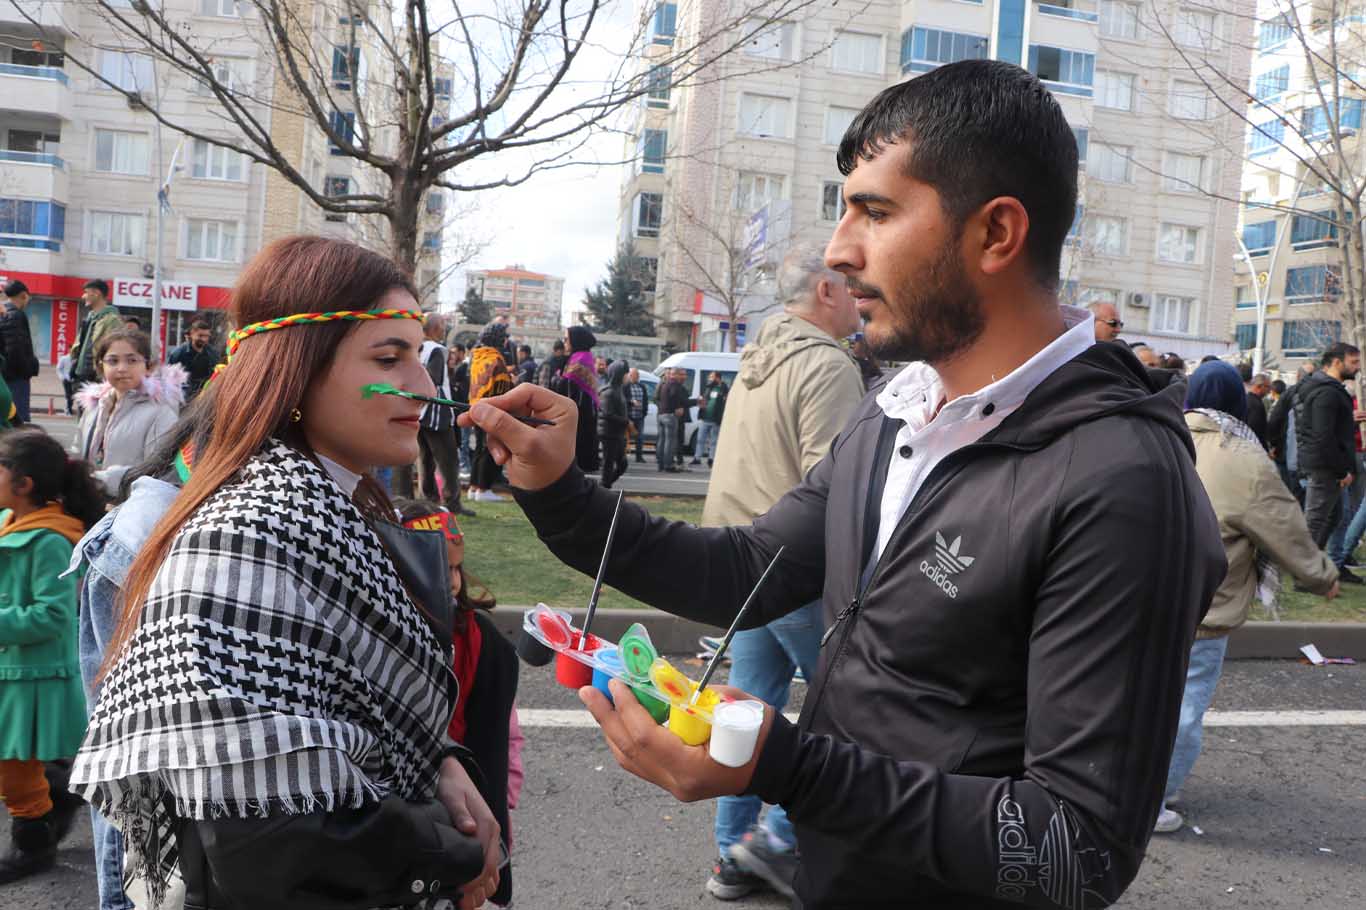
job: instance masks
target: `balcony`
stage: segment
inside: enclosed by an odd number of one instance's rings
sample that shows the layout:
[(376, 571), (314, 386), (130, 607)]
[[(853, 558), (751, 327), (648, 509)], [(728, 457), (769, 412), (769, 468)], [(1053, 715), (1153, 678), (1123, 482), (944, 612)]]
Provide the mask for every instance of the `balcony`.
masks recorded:
[(69, 201), (69, 180), (66, 165), (63, 159), (54, 154), (7, 150), (0, 148), (0, 162), (6, 175), (4, 184), (0, 189), (7, 196), (36, 199), (52, 199), (64, 203)]
[(62, 68), (43, 66), (32, 66), (4, 63), (0, 63), (0, 110), (37, 114), (55, 117), (67, 122), (72, 119), (72, 94), (69, 77)]
[(35, 23), (49, 36), (54, 32), (71, 35), (70, 25), (63, 15), (65, 4), (56, 0), (8, 0), (0, 6), (0, 22), (9, 25), (19, 25), (26, 33)]
[(1037, 10), (1040, 15), (1074, 20), (1087, 23), (1097, 23), (1099, 19), (1095, 0), (1049, 0), (1037, 4)]

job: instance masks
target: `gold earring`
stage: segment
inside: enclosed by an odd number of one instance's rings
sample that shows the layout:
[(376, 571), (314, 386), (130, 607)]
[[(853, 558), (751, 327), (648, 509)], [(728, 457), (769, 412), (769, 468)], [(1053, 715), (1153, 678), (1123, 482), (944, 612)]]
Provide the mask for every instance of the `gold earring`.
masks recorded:
[(291, 422), (298, 423), (302, 421), (302, 413), (297, 407), (291, 411), (290, 418)]

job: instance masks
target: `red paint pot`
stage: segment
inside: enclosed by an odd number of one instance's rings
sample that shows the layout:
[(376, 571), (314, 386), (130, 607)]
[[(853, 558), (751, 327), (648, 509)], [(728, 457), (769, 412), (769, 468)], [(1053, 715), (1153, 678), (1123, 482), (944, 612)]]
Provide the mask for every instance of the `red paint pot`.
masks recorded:
[[(563, 686), (574, 689), (592, 685), (593, 667), (578, 660), (563, 652), (556, 655), (556, 679)], [(595, 651), (602, 646), (601, 640), (593, 634), (589, 633), (586, 648), (580, 648), (582, 632), (575, 630), (573, 634), (571, 650), (588, 652)]]

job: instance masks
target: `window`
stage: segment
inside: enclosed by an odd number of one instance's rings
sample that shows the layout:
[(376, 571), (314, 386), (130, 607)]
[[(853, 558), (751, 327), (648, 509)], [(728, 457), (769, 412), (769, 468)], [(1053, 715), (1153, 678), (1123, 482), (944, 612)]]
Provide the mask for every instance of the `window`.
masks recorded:
[(1208, 91), (1203, 84), (1173, 79), (1170, 90), (1168, 110), (1170, 115), (1178, 119), (1199, 120), (1208, 119), (1210, 103)]
[(1093, 214), (1087, 221), (1085, 227), (1089, 243), (1094, 252), (1101, 255), (1123, 255), (1127, 247), (1127, 220), (1121, 217)]
[(1192, 314), (1195, 304), (1194, 298), (1166, 295), (1159, 295), (1151, 312), (1149, 327), (1151, 331), (1179, 334), (1189, 334)]
[(208, 179), (238, 181), (243, 179), (242, 155), (235, 151), (211, 144), (203, 140), (195, 140), (192, 155), (192, 177), (200, 179)]
[(1255, 288), (1250, 285), (1240, 285), (1235, 288), (1235, 308), (1240, 309), (1255, 309), (1257, 306), (1257, 298)]
[[(355, 142), (355, 112), (344, 112), (333, 111), (330, 116), (330, 123), (332, 130), (349, 142)], [(329, 150), (332, 155), (345, 155), (343, 148), (329, 139)]]
[(636, 237), (648, 238), (659, 236), (662, 220), (662, 204), (663, 196), (659, 193), (639, 193), (636, 198), (633, 208), (633, 230)]
[(428, 231), (423, 234), (422, 246), (423, 250), (430, 251), (440, 251), (442, 244), (442, 231)]
[(1239, 349), (1245, 351), (1256, 347), (1257, 326), (1254, 322), (1250, 324), (1240, 324), (1235, 327), (1235, 340)]
[(1319, 353), (1328, 346), (1341, 340), (1341, 322), (1327, 320), (1307, 320), (1291, 321), (1282, 322), (1282, 354), (1288, 356), (1302, 356)]
[(667, 130), (645, 129), (642, 133), (640, 145), (641, 172), (663, 174), (667, 149)]
[(1084, 210), (1084, 205), (1078, 205), (1074, 213), (1074, 217), (1065, 236), (1065, 244), (1074, 245), (1081, 239)]
[(1081, 289), (1078, 299), (1077, 306), (1086, 307), (1096, 303), (1107, 303), (1119, 309), (1120, 305), (1120, 291), (1114, 289), (1087, 287)]
[(1098, 69), (1095, 74), (1095, 104), (1100, 107), (1129, 111), (1133, 109), (1133, 101), (1135, 78), (1133, 74), (1121, 73)]
[(735, 210), (748, 215), (755, 212), (771, 201), (783, 198), (785, 186), (785, 177), (781, 175), (741, 171), (738, 176), (735, 197)]
[[(337, 197), (349, 195), (351, 191), (350, 178), (345, 176), (329, 176), (324, 179), (323, 194), (329, 197)], [(349, 219), (347, 213), (326, 211), (324, 215), (325, 220), (331, 222), (345, 222)], [(430, 199), (440, 194), (434, 193), (428, 196), (428, 210), (430, 211)]]
[(8, 142), (7, 151), (54, 155), (58, 153), (60, 145), (60, 133), (46, 133), (41, 130), (9, 129), (8, 134)]
[(189, 260), (231, 262), (237, 262), (237, 248), (238, 226), (235, 222), (201, 219), (186, 219), (186, 230), (185, 258)]
[(1201, 228), (1169, 223), (1160, 223), (1158, 245), (1158, 257), (1161, 261), (1186, 264), (1195, 264), (1201, 260)]
[(823, 221), (834, 223), (841, 220), (847, 208), (842, 194), (843, 182), (827, 181), (822, 184), (821, 209), (821, 217)]
[(1336, 213), (1328, 211), (1318, 214), (1297, 214), (1292, 217), (1290, 241), (1293, 249), (1298, 251), (1336, 245), (1337, 234)]
[(1073, 127), (1073, 131), (1078, 151), (1079, 167), (1083, 169), (1085, 168), (1088, 155), (1089, 135), (1089, 129), (1082, 127)]
[[(1305, 139), (1311, 141), (1329, 137), (1332, 132), (1326, 108), (1322, 106), (1306, 107), (1302, 113), (1301, 128)], [(1339, 121), (1340, 131), (1345, 134), (1353, 132), (1361, 128), (1363, 103), (1362, 99), (1339, 99), (1339, 107), (1342, 116)]]
[(1137, 36), (1140, 4), (1115, 0), (1100, 0), (1099, 9), (1099, 27), (1101, 35), (1107, 37), (1134, 40)]
[(1183, 8), (1178, 11), (1172, 31), (1172, 35), (1177, 44), (1207, 49), (1213, 48), (1215, 41), (1216, 18), (1213, 12), (1201, 9)]
[(742, 51), (747, 55), (773, 60), (794, 60), (796, 55), (796, 24), (789, 22), (767, 22), (761, 19), (748, 19), (742, 27), (746, 36)]
[(790, 99), (771, 96), (742, 93), (739, 102), (739, 120), (738, 131), (744, 135), (759, 137), (788, 138)]
[(109, 50), (100, 50), (99, 73), (102, 78), (122, 91), (131, 92), (151, 91), (154, 80), (153, 60), (148, 56)]
[(1090, 144), (1087, 166), (1089, 174), (1096, 179), (1107, 182), (1118, 183), (1131, 183), (1133, 179), (1132, 147), (1108, 145), (1100, 142)]
[(150, 173), (150, 139), (148, 134), (100, 129), (95, 129), (95, 171), (100, 172), (146, 176)]
[(1091, 97), (1094, 79), (1094, 54), (1068, 50), (1049, 46), (1030, 45), (1028, 69), (1042, 80), (1050, 84), (1050, 88), (1063, 93)]
[(12, 199), (0, 199), (0, 246), (32, 248), (60, 252), (65, 232), (65, 207), (55, 202)]
[(445, 208), (445, 196), (440, 190), (431, 190), (426, 199), (426, 210), (428, 214), (440, 214), (444, 212)]
[[(213, 79), (230, 91), (240, 92), (250, 87), (250, 62), (242, 59), (216, 58), (210, 64)], [(192, 93), (203, 96), (211, 96), (213, 91), (208, 81), (192, 75), (190, 87)]]
[(1287, 42), (1293, 34), (1292, 28), (1285, 16), (1281, 15), (1262, 23), (1259, 28), (1258, 49), (1262, 53), (1279, 47)]
[(433, 79), (434, 92), (438, 97), (449, 98), (452, 94), (453, 84), (453, 80), (448, 77), (437, 77)]
[(1249, 154), (1254, 157), (1271, 153), (1280, 148), (1284, 140), (1285, 130), (1285, 122), (1279, 119), (1275, 119), (1259, 124), (1254, 124), (1251, 129), (1248, 144)]
[(670, 90), (672, 78), (672, 67), (667, 65), (655, 65), (648, 71), (646, 101), (648, 107), (657, 108), (668, 108), (670, 99)]
[(1289, 66), (1288, 64), (1260, 74), (1256, 77), (1254, 85), (1254, 97), (1259, 101), (1266, 102), (1277, 98), (1288, 90), (1289, 76)]
[(200, 7), (201, 14), (208, 16), (234, 18), (240, 18), (242, 14), (240, 8), (240, 0), (201, 0)]
[(837, 107), (828, 107), (826, 113), (824, 127), (824, 144), (829, 145), (839, 145), (847, 129), (859, 112), (857, 109)]
[(1276, 221), (1266, 221), (1245, 225), (1242, 236), (1243, 242), (1251, 255), (1258, 255), (1267, 253), (1274, 247), (1276, 234)]
[(332, 81), (335, 87), (342, 90), (350, 90), (353, 79), (357, 77), (360, 69), (360, 47), (334, 47), (332, 63)]
[(879, 35), (842, 31), (837, 30), (831, 51), (831, 68), (837, 71), (860, 74), (879, 75), (883, 72), (883, 38)]
[(910, 71), (925, 72), (945, 63), (951, 63), (969, 59), (987, 59), (989, 40), (984, 36), (926, 28), (916, 26), (903, 32), (901, 50), (901, 65), (903, 74)]
[(656, 6), (651, 22), (649, 33), (650, 42), (657, 45), (672, 46), (676, 32), (677, 5), (673, 3), (661, 3)]
[(658, 261), (657, 257), (637, 256), (634, 260), (634, 267), (633, 272), (640, 284), (641, 290), (648, 293), (655, 291), (657, 284)]
[(1206, 158), (1201, 156), (1172, 152), (1164, 152), (1162, 190), (1169, 192), (1195, 192), (1203, 189), (1206, 184), (1205, 176)]
[(146, 216), (131, 214), (93, 211), (89, 213), (90, 231), (90, 243), (88, 252), (95, 254), (124, 256), (146, 259)]
[(1319, 265), (1287, 269), (1284, 295), (1289, 303), (1316, 302), (1322, 300), (1335, 300), (1339, 297), (1341, 289), (1340, 272), (1336, 266)]

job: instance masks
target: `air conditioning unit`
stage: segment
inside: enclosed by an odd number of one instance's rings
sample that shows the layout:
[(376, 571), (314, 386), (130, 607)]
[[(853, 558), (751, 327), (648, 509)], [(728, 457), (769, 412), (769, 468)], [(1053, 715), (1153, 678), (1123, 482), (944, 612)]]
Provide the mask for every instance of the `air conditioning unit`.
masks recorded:
[(1150, 307), (1150, 302), (1148, 298), (1145, 294), (1137, 292), (1131, 292), (1127, 298), (1127, 304), (1132, 307), (1141, 309)]

